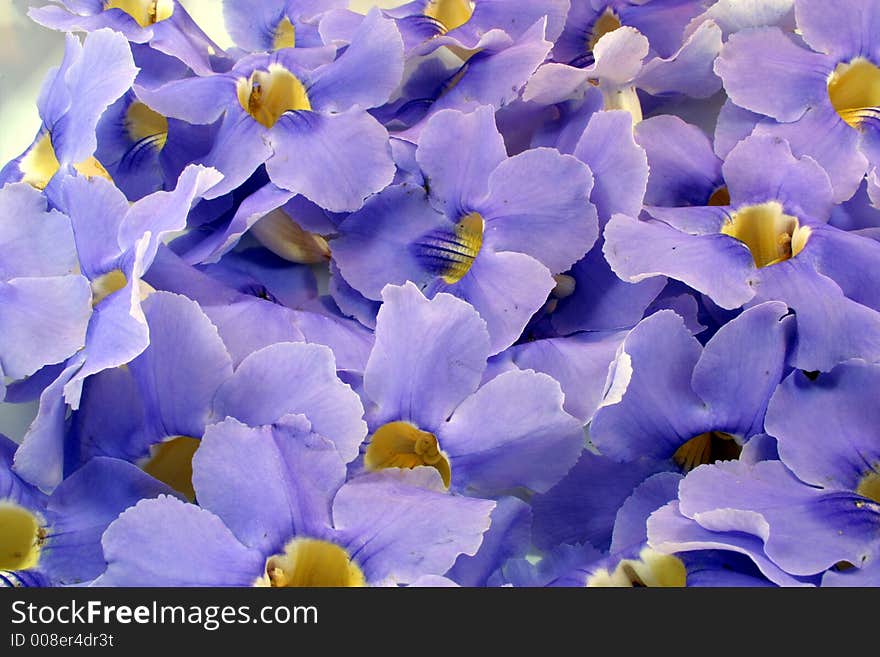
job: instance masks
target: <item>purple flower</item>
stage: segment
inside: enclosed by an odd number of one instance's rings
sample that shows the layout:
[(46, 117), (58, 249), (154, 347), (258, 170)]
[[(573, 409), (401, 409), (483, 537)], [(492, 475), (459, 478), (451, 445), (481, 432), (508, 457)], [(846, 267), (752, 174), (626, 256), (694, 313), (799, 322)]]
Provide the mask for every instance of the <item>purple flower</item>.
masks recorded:
[(788, 140), (796, 156), (810, 155), (826, 170), (832, 181), (835, 202), (845, 201), (854, 194), (869, 167), (880, 163), (880, 67), (880, 44), (876, 37), (880, 16), (880, 4), (875, 0), (848, 0), (831, 4), (817, 0), (794, 0), (799, 37), (797, 42), (777, 27), (746, 30), (732, 36), (714, 66), (731, 101), (750, 113), (722, 113), (720, 123), (734, 122), (736, 116), (743, 116), (741, 132)]
[(879, 246), (872, 240), (825, 225), (831, 210), (831, 187), (825, 171), (810, 157), (794, 158), (787, 142), (769, 137), (750, 136), (731, 151), (721, 168), (731, 205), (675, 208), (648, 207), (639, 221), (617, 214), (606, 227), (604, 253), (614, 272), (626, 281), (635, 282), (660, 275), (677, 279), (708, 296), (726, 310), (751, 306), (767, 300), (782, 300), (797, 313), (798, 343), (790, 362), (804, 370), (828, 370), (845, 358), (880, 356), (880, 303), (873, 297), (874, 283), (868, 283), (872, 270), (863, 265), (880, 255)]
[(375, 343), (363, 377), (363, 394), (370, 434), (364, 455), (364, 466), (369, 471), (430, 465), (441, 474), (445, 486), (451, 490), (486, 495), (522, 487), (535, 491), (545, 491), (558, 481), (576, 461), (583, 448), (584, 438), (581, 423), (562, 409), (563, 395), (559, 384), (549, 376), (529, 370), (504, 372), (481, 384), (490, 350), (486, 325), (471, 306), (445, 292), (427, 300), (411, 282), (401, 287), (387, 286), (383, 292), (384, 303), (378, 314)]
[(125, 509), (143, 499), (174, 492), (126, 462), (108, 458), (96, 458), (74, 473), (47, 496), (18, 477), (11, 469), (16, 444), (0, 434), (0, 525), (3, 529), (0, 539), (0, 583), (9, 586), (77, 585), (89, 582), (102, 573), (105, 567), (100, 541), (102, 532)]
[(104, 28), (88, 35), (82, 44), (75, 36), (67, 34), (64, 59), (59, 67), (52, 69), (43, 83), (38, 105), (42, 125), (33, 143), (22, 155), (6, 164), (0, 172), (0, 184), (21, 180), (47, 192), (51, 201), (59, 203), (58, 181), (74, 173), (89, 178), (98, 177), (109, 178), (107, 171), (94, 157), (97, 146), (96, 127), (103, 112), (130, 88), (137, 72), (128, 43), (122, 36)]
[(323, 14), (328, 11), (346, 7), (349, 3), (345, 0), (236, 0), (223, 3), (223, 12), (227, 31), (239, 47), (252, 52), (270, 51), (292, 47), (319, 47), (325, 45), (318, 30), (318, 25)]
[(786, 356), (792, 342), (793, 319), (784, 304), (776, 302), (754, 306), (724, 326), (702, 347), (684, 326), (681, 319), (669, 311), (660, 311), (642, 321), (624, 340), (609, 373), (605, 396), (590, 425), (590, 438), (601, 454), (622, 461), (634, 461), (643, 457), (668, 461), (669, 466), (690, 470), (700, 464), (738, 456), (742, 447), (751, 437), (764, 432), (763, 417), (771, 395), (787, 371)]
[(0, 188), (0, 318), (0, 372), (5, 380), (18, 381), (30, 376), (44, 366), (62, 362), (83, 346), (92, 309), (92, 294), (88, 279), (80, 274), (73, 231), (69, 217), (55, 210), (47, 211), (45, 198), (31, 186), (23, 183), (13, 183)]
[(191, 206), (202, 193), (220, 179), (216, 171), (193, 166), (184, 171), (174, 191), (154, 193), (131, 205), (117, 188), (102, 178), (87, 179), (80, 177), (66, 178), (63, 183), (64, 208), (70, 217), (80, 270), (90, 283), (92, 308), (83, 346), (65, 362), (64, 369), (41, 394), (40, 410), (16, 455), (16, 471), (28, 481), (45, 489), (50, 489), (61, 481), (64, 473), (64, 425), (67, 407), (75, 409), (79, 406), (83, 383), (90, 375), (128, 363), (149, 345), (149, 331), (140, 305), (142, 296), (150, 291), (140, 280), (152, 262), (165, 234), (182, 229)]
[(256, 54), (241, 58), (229, 73), (180, 79), (156, 88), (135, 87), (138, 98), (159, 114), (196, 124), (209, 124), (223, 117), (213, 148), (201, 161), (225, 174), (223, 182), (209, 191), (205, 198), (214, 198), (232, 191), (246, 181), (257, 168), (264, 164), (270, 178), (278, 187), (300, 194), (329, 211), (352, 211), (361, 207), (366, 197), (389, 185), (395, 173), (386, 129), (365, 111), (385, 103), (400, 81), (403, 68), (402, 43), (394, 23), (375, 10), (367, 16), (350, 45), (336, 58), (335, 48), (285, 48), (269, 54)]
[[(424, 58), (407, 61), (407, 72), (399, 93), (387, 106), (377, 111), (377, 116), (401, 139), (417, 143), (427, 121), (438, 112), (449, 108), (469, 112), (488, 104), (497, 111), (515, 103), (531, 77), (546, 58), (553, 43), (546, 38), (547, 18), (542, 18), (533, 23), (516, 40), (497, 30), (490, 31), (485, 37), (488, 42), (478, 50), (449, 55), (445, 47)], [(428, 43), (430, 47), (440, 44), (441, 37)]]
[(212, 71), (212, 56), (223, 51), (197, 25), (181, 4), (173, 0), (57, 0), (58, 4), (29, 9), (28, 15), (37, 22), (49, 28), (67, 32), (82, 31), (91, 32), (106, 28), (120, 33), (127, 40), (135, 44), (147, 44), (154, 49), (178, 59), (198, 74), (205, 75)]
[(465, 0), (416, 0), (385, 12), (396, 19), (407, 45), (407, 50), (416, 55), (425, 55), (445, 45), (455, 52), (469, 55), (495, 45), (506, 35), (515, 40), (521, 38), (528, 28), (546, 16), (547, 21), (546, 38), (552, 42), (560, 35), (568, 8), (568, 0), (476, 0), (472, 3)]
[(110, 178), (129, 200), (136, 201), (151, 193), (172, 188), (187, 164), (199, 159), (211, 149), (216, 126), (194, 126), (172, 118), (167, 118), (155, 112), (137, 99), (130, 89), (103, 114), (96, 127), (97, 147), (95, 157), (105, 168)]
[(580, 100), (593, 87), (598, 87), (602, 94), (604, 109), (625, 109), (632, 114), (636, 123), (642, 119), (642, 108), (637, 89), (658, 96), (675, 93), (701, 98), (709, 97), (719, 89), (720, 83), (710, 67), (721, 47), (721, 31), (712, 21), (707, 21), (698, 27), (682, 46), (667, 57), (651, 56), (651, 45), (648, 38), (633, 27), (618, 27), (603, 35), (590, 50), (586, 60), (578, 59), (575, 65), (553, 62), (543, 65), (530, 80), (523, 95), (523, 99), (545, 105), (551, 105)]
[(253, 428), (230, 418), (209, 428), (193, 461), (193, 482), (200, 506), (188, 505), (169, 497), (143, 502), (123, 514), (104, 532), (103, 545), (108, 568), (95, 585), (188, 586), (357, 586), (414, 582), (424, 575), (443, 575), (461, 553), (474, 554), (479, 547), (495, 503), (446, 494), (436, 472), (429, 468), (403, 473), (378, 473), (345, 482), (345, 466), (336, 449), (303, 415), (293, 414), (272, 425)]
[(517, 339), (531, 315), (541, 307), (555, 284), (551, 275), (565, 271), (593, 245), (597, 232), (596, 210), (588, 199), (593, 180), (589, 169), (576, 159), (542, 147), (508, 158), (490, 108), (486, 107), (469, 114), (449, 110), (436, 115), (425, 127), (416, 155), (429, 189), (406, 183), (391, 187), (369, 200), (363, 209), (340, 224), (338, 238), (330, 242), (334, 260), (346, 282), (370, 300), (380, 300), (384, 285), (414, 281), (430, 298), (443, 290), (472, 303), (489, 326), (492, 353), (501, 351)]
[(718, 464), (694, 470), (681, 484), (678, 502), (663, 509), (648, 521), (650, 542), (664, 549), (692, 550), (715, 549), (736, 551), (749, 556), (768, 578), (783, 586), (801, 581), (841, 586), (876, 586), (880, 556), (880, 436), (876, 428), (876, 405), (872, 402), (880, 385), (880, 367), (855, 359), (817, 376), (796, 372), (790, 375), (774, 394), (767, 412), (766, 429), (777, 440), (778, 460)]
[(594, 48), (604, 36), (625, 26), (633, 28), (643, 34), (650, 40), (652, 49), (661, 57), (669, 57), (679, 49), (682, 43), (684, 30), (689, 21), (702, 11), (702, 3), (697, 0), (650, 0), (639, 2), (624, 0), (594, 0), (580, 1), (574, 0), (568, 14), (564, 29), (554, 48), (553, 57), (555, 61), (580, 67), (587, 66), (595, 61)]

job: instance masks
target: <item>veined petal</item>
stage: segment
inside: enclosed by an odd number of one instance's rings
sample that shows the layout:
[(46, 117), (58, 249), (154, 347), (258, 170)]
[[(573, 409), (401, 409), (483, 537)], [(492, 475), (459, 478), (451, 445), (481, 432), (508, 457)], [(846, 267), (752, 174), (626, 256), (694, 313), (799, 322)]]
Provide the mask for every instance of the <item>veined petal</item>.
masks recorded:
[(744, 108), (784, 122), (798, 121), (810, 106), (828, 102), (826, 78), (833, 69), (833, 62), (828, 58), (796, 45), (776, 26), (745, 31), (732, 35), (722, 51), (715, 65), (715, 71), (723, 80), (725, 89), (733, 102)]
[(215, 398), (214, 411), (218, 418), (234, 417), (252, 426), (274, 423), (289, 414), (302, 414), (308, 419), (314, 432), (327, 437), (333, 442), (345, 462), (353, 460), (366, 433), (366, 425), (362, 420), (363, 408), (357, 394), (337, 377), (335, 360), (330, 349), (322, 345), (282, 342), (263, 348), (244, 359), (231, 377), (220, 387)]
[[(489, 182), (492, 172), (508, 158), (503, 139), (495, 124), (494, 112), (488, 107), (482, 107), (473, 112), (467, 113), (449, 110), (436, 113), (427, 122), (421, 133), (416, 157), (419, 165), (429, 183), (431, 197), (452, 217), (460, 216), (473, 209), (473, 204), (484, 198), (489, 189)], [(479, 144), (479, 148), (474, 148), (473, 144)]]
[(439, 427), (438, 438), (444, 451), (448, 455), (452, 471), (452, 485), (462, 490), (491, 491), (509, 490), (521, 486), (542, 493), (554, 485), (573, 466), (584, 447), (584, 435), (581, 423), (562, 409), (564, 395), (558, 383), (546, 374), (516, 370), (501, 374), (483, 386), (459, 405), (448, 422)]
[(795, 7), (797, 25), (806, 43), (816, 50), (838, 58), (851, 58), (859, 55), (876, 59), (880, 51), (880, 46), (876, 41), (876, 36), (880, 31), (880, 8), (873, 2), (863, 2), (859, 0), (843, 0), (830, 4), (817, 0), (796, 0)]
[(401, 82), (404, 68), (403, 42), (398, 29), (393, 21), (384, 17), (379, 8), (373, 8), (367, 15), (352, 36), (350, 43), (343, 53), (333, 62), (315, 70), (309, 89), (309, 95), (315, 107), (321, 111), (332, 112), (344, 111), (356, 105), (364, 109), (380, 106), (386, 102)]
[(216, 514), (243, 544), (267, 554), (280, 553), (291, 538), (298, 535), (321, 537), (331, 529), (331, 502), (345, 479), (345, 466), (332, 442), (310, 431), (308, 422), (302, 415), (288, 416), (276, 424), (252, 428), (231, 418), (208, 427), (193, 460), (193, 482), (200, 505)]
[(593, 179), (589, 169), (573, 157), (559, 154), (556, 150), (540, 148), (527, 151), (502, 162), (490, 175), (488, 196), (476, 209), (486, 221), (484, 243), (499, 251), (514, 251), (531, 255), (555, 273), (565, 271), (591, 248), (598, 235), (596, 208), (589, 200)]
[(107, 570), (94, 582), (93, 586), (136, 586), (159, 587), (194, 586), (250, 586), (263, 574), (266, 557), (258, 551), (242, 545), (218, 517), (205, 510), (170, 497), (161, 496), (157, 499), (142, 501), (126, 511), (108, 527), (102, 538), (105, 559), (108, 564)]
[(377, 317), (375, 344), (364, 373), (364, 385), (367, 396), (377, 407), (376, 422), (405, 420), (429, 432), (446, 420), (463, 400), (477, 389), (489, 355), (489, 337), (484, 323), (471, 306), (448, 294), (439, 294), (429, 301), (411, 282), (400, 287), (388, 286), (383, 291), (384, 302)]
[(66, 585), (77, 585), (92, 580), (102, 573), (106, 566), (101, 546), (101, 535), (120, 513), (142, 500), (163, 495), (175, 495), (174, 491), (128, 462), (104, 457), (96, 457), (63, 481), (53, 492), (48, 502), (48, 511), (56, 518), (49, 529), (41, 559), (40, 567), (50, 573), (54, 582)]
[(342, 487), (334, 500), (333, 517), (335, 527), (347, 538), (346, 543), (349, 552), (371, 582), (389, 581), (402, 584), (410, 583), (422, 575), (446, 573), (461, 554), (475, 555), (490, 524), (490, 514), (497, 504), (493, 501), (482, 500), (455, 495), (436, 489), (441, 480), (434, 469), (425, 467), (414, 470), (387, 470), (355, 478)]
[(266, 162), (267, 172), (274, 183), (283, 188), (300, 194), (330, 212), (354, 211), (362, 207), (367, 197), (380, 191), (392, 182), (395, 170), (387, 130), (371, 116), (362, 110), (355, 108), (339, 114), (323, 114), (315, 112), (289, 112), (281, 117), (270, 133), (274, 154)]

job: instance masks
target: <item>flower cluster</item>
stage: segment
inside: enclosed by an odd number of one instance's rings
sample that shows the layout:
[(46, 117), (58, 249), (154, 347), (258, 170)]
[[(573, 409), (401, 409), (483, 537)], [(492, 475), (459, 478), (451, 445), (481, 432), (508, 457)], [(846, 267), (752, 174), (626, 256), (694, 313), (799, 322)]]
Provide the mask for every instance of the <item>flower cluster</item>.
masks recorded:
[(43, 124), (30, 147), (0, 170), (0, 394), (6, 404), (38, 401), (38, 412), (19, 443), (0, 435), (0, 580), (14, 586), (880, 586), (880, 8), (880, 0), (421, 0), (358, 14), (343, 0), (225, 0), (224, 19), (235, 46), (224, 50), (205, 34), (177, 0), (60, 0), (28, 12), (42, 26), (68, 33), (64, 58), (45, 80), (37, 105)]

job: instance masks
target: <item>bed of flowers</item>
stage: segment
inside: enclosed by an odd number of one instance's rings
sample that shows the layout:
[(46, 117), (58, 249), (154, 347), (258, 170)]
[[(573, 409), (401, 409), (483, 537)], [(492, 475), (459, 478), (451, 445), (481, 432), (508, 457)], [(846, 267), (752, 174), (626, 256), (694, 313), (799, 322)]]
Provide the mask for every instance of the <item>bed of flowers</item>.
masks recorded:
[(223, 50), (175, 0), (62, 0), (28, 11), (37, 24), (66, 33), (65, 55), (43, 83), (37, 106), (42, 126), (29, 147), (0, 170), (0, 396), (5, 404), (39, 403), (21, 441), (0, 436), (0, 581), (11, 586), (879, 586), (880, 563), (880, 0), (422, 0), (359, 14), (343, 0), (225, 0), (223, 20), (236, 46)]

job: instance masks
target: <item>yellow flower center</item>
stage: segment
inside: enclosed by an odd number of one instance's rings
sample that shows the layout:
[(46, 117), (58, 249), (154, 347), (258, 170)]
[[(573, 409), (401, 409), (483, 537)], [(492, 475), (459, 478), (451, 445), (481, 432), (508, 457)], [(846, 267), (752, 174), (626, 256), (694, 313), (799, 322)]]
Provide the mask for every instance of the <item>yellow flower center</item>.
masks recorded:
[(30, 511), (11, 502), (0, 502), (0, 570), (17, 571), (32, 568), (38, 564), (41, 545), (45, 537), (45, 531), (36, 517)]
[(853, 128), (858, 128), (866, 118), (880, 118), (880, 68), (866, 59), (858, 58), (846, 63), (839, 64), (828, 79), (828, 94), (834, 108), (843, 120)]
[[(22, 181), (27, 183), (40, 190), (44, 189), (59, 169), (60, 165), (53, 147), (49, 132), (40, 137), (20, 161), (19, 168), (23, 175)], [(112, 178), (103, 166), (91, 155), (90, 157), (74, 165), (74, 169), (81, 175), (87, 178), (102, 177), (112, 182)]]
[(620, 561), (613, 572), (603, 569), (597, 571), (587, 579), (586, 587), (684, 587), (686, 583), (686, 570), (683, 563), (676, 556), (659, 553), (649, 548), (644, 548), (639, 555), (639, 559), (625, 559)]
[(880, 504), (880, 463), (876, 463), (871, 471), (864, 475), (855, 491), (858, 494)]
[(445, 228), (433, 231), (423, 236), (415, 245), (418, 249), (420, 258), (428, 270), (442, 277), (447, 284), (454, 284), (461, 280), (469, 271), (480, 251), (483, 243), (484, 221), (479, 213), (473, 212), (466, 215), (457, 223), (452, 231)]
[(247, 78), (240, 78), (237, 83), (237, 97), (242, 107), (258, 122), (268, 128), (272, 127), (284, 113), (290, 111), (311, 110), (311, 105), (304, 85), (296, 76), (279, 64), (269, 64), (268, 70), (256, 70)]
[(284, 48), (290, 48), (295, 47), (295, 28), (289, 18), (285, 16), (276, 26), (273, 39), (273, 49), (276, 50)]
[(104, 5), (105, 9), (110, 9), (114, 8), (119, 9), (130, 15), (141, 27), (147, 27), (168, 18), (173, 14), (174, 8), (174, 4), (173, 0), (106, 0)]
[(256, 586), (285, 587), (362, 587), (366, 585), (365, 576), (357, 564), (352, 561), (348, 553), (341, 547), (331, 542), (314, 539), (296, 538), (286, 545), (283, 553), (271, 557), (266, 561), (265, 575), (256, 582)]
[(420, 466), (434, 467), (440, 474), (445, 486), (449, 487), (451, 479), (451, 468), (448, 460), (440, 448), (437, 438), (432, 434), (421, 430), (408, 422), (396, 421), (382, 425), (373, 435), (365, 455), (364, 463), (368, 470), (376, 470), (388, 468), (406, 468), (410, 469)]
[(128, 107), (124, 120), (124, 125), (131, 141), (135, 143), (152, 146), (157, 150), (161, 150), (167, 142), (168, 130), (168, 120), (141, 102), (134, 102)]
[(127, 278), (122, 270), (116, 269), (99, 276), (91, 281), (92, 297), (92, 306), (95, 306), (112, 294), (124, 288), (127, 284)]
[(783, 213), (782, 204), (772, 201), (762, 204), (742, 207), (734, 213), (721, 229), (721, 233), (733, 237), (746, 245), (752, 254), (755, 265), (759, 268), (779, 263), (798, 255), (805, 246), (811, 232), (809, 227), (800, 225), (797, 218)]
[(731, 435), (723, 432), (714, 431), (701, 434), (687, 441), (677, 449), (673, 456), (673, 460), (686, 472), (691, 470), (700, 465), (726, 460), (734, 460), (739, 458), (742, 448)]
[(186, 436), (177, 436), (152, 447), (150, 456), (141, 468), (147, 473), (184, 495), (191, 502), (195, 500), (195, 492), (192, 482), (192, 460), (201, 440)]
[(436, 20), (443, 26), (445, 31), (449, 31), (457, 28), (465, 24), (471, 17), (473, 13), (473, 3), (468, 0), (427, 0), (424, 12), (425, 15)]
[(591, 52), (595, 47), (602, 36), (620, 28), (622, 24), (617, 16), (610, 7), (605, 10), (605, 11), (594, 23), (587, 40), (587, 50)]

